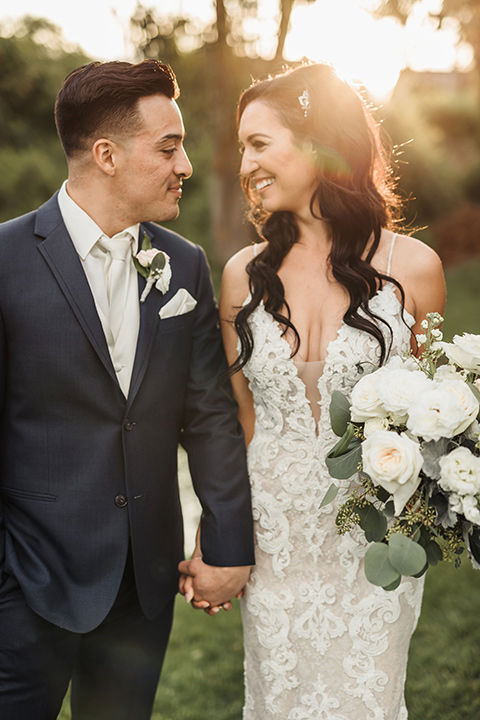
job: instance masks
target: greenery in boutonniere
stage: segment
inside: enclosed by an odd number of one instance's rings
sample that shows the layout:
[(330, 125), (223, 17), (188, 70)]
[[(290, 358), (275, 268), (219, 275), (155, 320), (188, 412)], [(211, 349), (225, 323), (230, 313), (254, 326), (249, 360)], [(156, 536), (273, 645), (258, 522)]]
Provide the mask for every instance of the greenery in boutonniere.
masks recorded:
[(146, 279), (146, 285), (140, 299), (141, 304), (145, 301), (153, 285), (163, 294), (167, 292), (169, 287), (172, 274), (169, 256), (164, 252), (153, 247), (146, 232), (143, 239), (141, 249), (137, 254), (132, 256), (136, 270)]

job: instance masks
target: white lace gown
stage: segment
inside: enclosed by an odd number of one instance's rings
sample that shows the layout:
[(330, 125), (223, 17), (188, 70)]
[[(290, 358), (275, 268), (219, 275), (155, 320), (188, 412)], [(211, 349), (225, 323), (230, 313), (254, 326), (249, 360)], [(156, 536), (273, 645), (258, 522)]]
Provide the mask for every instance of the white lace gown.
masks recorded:
[[(406, 720), (404, 689), (409, 642), (419, 617), (424, 580), (404, 579), (397, 590), (389, 592), (371, 585), (364, 577), (363, 560), (367, 547), (363, 532), (338, 536), (335, 524), (336, 509), (346, 496), (341, 489), (334, 504), (318, 509), (332, 480), (325, 466), (325, 457), (337, 439), (330, 428), (329, 405), (333, 389), (349, 394), (359, 378), (359, 367), (370, 373), (378, 363), (378, 342), (369, 335), (343, 324), (330, 346), (324, 362), (315, 369), (318, 377), (317, 398), (307, 399), (306, 387), (300, 376), (310, 369), (296, 365), (278, 324), (261, 304), (249, 318), (254, 338), (254, 352), (244, 370), (253, 392), (256, 418), (255, 433), (248, 450), (256, 539), (256, 564), (241, 603), (244, 632), (246, 693), (243, 720)], [(393, 331), (392, 354), (402, 354), (409, 347), (410, 332), (401, 319), (401, 306), (390, 282), (371, 300), (371, 308), (388, 321)], [(413, 318), (405, 312), (406, 321), (413, 325)]]

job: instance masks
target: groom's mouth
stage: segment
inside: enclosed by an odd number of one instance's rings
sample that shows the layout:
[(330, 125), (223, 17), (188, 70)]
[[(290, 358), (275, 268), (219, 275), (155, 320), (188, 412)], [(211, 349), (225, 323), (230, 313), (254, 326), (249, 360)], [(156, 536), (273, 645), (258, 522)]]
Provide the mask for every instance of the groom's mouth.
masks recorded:
[(183, 185), (179, 184), (174, 186), (169, 187), (168, 191), (175, 195), (176, 197), (181, 198), (182, 196), (182, 186)]

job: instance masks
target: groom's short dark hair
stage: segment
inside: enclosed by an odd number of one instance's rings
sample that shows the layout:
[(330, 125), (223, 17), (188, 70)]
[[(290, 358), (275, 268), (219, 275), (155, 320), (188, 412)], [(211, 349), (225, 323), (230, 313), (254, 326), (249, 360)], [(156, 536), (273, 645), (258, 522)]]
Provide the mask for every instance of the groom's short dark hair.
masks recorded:
[(66, 77), (57, 97), (55, 108), (55, 119), (57, 130), (67, 158), (87, 150), (97, 138), (114, 134), (125, 134), (133, 131), (140, 125), (140, 116), (138, 112), (137, 103), (140, 98), (160, 93), (171, 99), (176, 99), (179, 95), (179, 89), (175, 75), (169, 66), (157, 60), (148, 59), (136, 64), (118, 61), (106, 62), (93, 62), (77, 68)]

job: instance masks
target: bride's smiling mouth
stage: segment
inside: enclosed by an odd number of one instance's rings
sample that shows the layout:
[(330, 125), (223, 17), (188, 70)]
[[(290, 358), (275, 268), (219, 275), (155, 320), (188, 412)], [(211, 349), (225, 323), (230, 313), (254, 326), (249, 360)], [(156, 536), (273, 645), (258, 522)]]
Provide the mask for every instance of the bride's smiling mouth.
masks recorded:
[(264, 178), (256, 180), (254, 180), (254, 184), (257, 191), (260, 192), (271, 185), (275, 182), (275, 180), (272, 176), (268, 178)]

